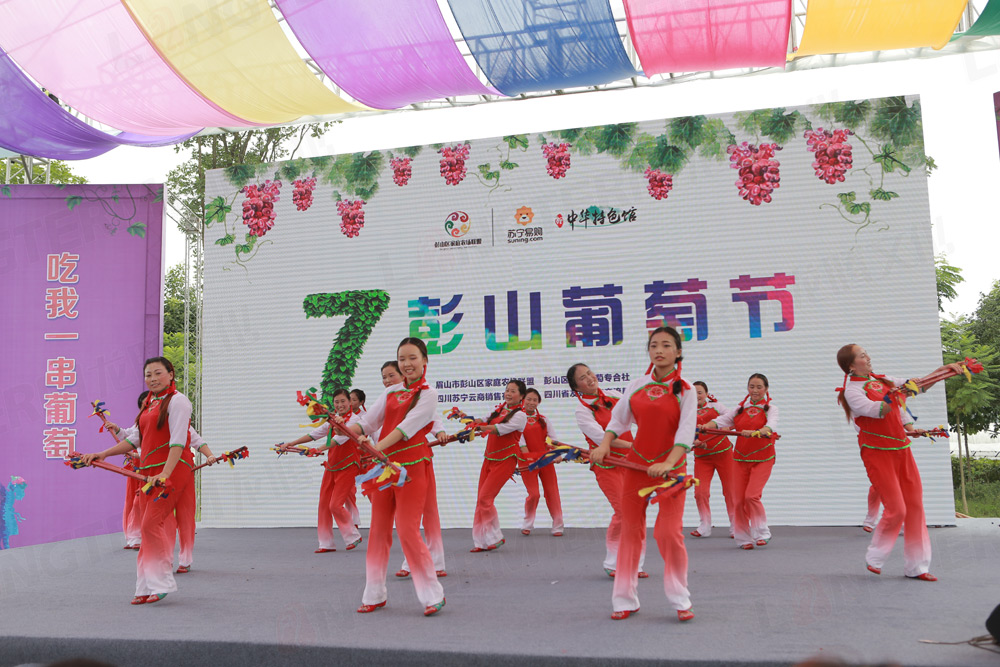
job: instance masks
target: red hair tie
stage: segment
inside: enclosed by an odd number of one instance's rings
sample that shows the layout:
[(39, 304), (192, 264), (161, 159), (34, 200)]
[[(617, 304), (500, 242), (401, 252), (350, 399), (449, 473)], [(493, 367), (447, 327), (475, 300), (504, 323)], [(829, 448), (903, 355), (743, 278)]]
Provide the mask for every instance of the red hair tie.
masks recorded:
[(839, 393), (843, 393), (845, 390), (849, 375), (848, 373), (845, 373), (842, 387), (838, 388), (835, 388), (835, 392)]

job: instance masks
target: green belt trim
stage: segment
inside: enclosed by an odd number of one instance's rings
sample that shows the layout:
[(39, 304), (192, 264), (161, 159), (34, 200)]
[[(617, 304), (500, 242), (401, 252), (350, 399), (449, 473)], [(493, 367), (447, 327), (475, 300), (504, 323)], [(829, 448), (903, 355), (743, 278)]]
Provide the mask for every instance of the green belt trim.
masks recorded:
[(896, 441), (897, 442), (907, 442), (907, 440), (885, 435), (870, 432), (862, 430), (861, 433), (864, 434)]
[(404, 440), (408, 440), (410, 438), (409, 437), (401, 428), (397, 426), (394, 430), (395, 430), (399, 431), (402, 435)]
[(670, 452), (664, 452), (657, 456), (652, 459), (648, 459), (641, 455), (633, 446), (631, 451), (638, 457), (643, 461), (649, 464), (655, 463), (657, 459), (667, 455)]
[[(165, 460), (164, 462), (160, 463), (151, 464), (144, 466), (137, 467), (136, 470), (144, 470), (155, 467), (161, 466), (165, 466), (166, 462)], [(181, 459), (178, 463), (182, 463), (190, 468), (194, 468), (191, 464)]]
[(164, 444), (154, 449), (147, 454), (151, 455), (156, 452), (165, 447), (166, 447), (170, 446), (168, 444)]
[(484, 459), (491, 461), (498, 462), (509, 460), (511, 458), (516, 458), (516, 453), (512, 453), (506, 457), (500, 458), (493, 458), (484, 454)]
[(751, 463), (764, 462), (776, 459), (775, 454), (770, 457), (765, 459), (743, 459), (734, 457), (734, 461)]
[(880, 447), (869, 445), (859, 443), (862, 448), (867, 448), (875, 450), (886, 451), (895, 451), (902, 450), (910, 448), (911, 444), (907, 444), (903, 446), (899, 447)]
[(391, 454), (387, 454), (390, 456), (427, 444), (428, 443), (422, 442), (418, 442), (418, 443), (405, 447), (398, 449), (394, 449)]
[(353, 465), (360, 466), (359, 461), (353, 461), (339, 468), (331, 469), (325, 463), (324, 466), (325, 470), (332, 472), (337, 472), (348, 468)]
[(733, 449), (732, 444), (724, 449), (705, 453), (700, 454), (695, 452), (695, 458), (702, 458), (715, 455), (717, 454), (724, 453)]
[(403, 467), (409, 466), (425, 461), (431, 462), (431, 457), (423, 457), (414, 461), (403, 463), (393, 461)]

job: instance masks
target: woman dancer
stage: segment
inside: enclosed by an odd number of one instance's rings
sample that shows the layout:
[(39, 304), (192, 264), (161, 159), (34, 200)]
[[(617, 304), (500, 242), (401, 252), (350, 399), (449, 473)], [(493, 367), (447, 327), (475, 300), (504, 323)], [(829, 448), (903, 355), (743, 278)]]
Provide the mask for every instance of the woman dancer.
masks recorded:
[[(540, 479), (544, 493), (545, 500), (552, 522), (551, 535), (558, 537), (563, 535), (563, 518), (556, 474), (554, 466), (547, 466), (537, 471), (522, 471), (521, 478), (528, 494), (525, 503), (525, 514), (522, 524), (522, 534), (528, 536), (533, 528), (538, 504), (540, 499), (539, 484)], [(528, 388), (524, 400), (524, 410), (527, 420), (524, 432), (524, 439), (530, 454), (538, 454), (547, 452), (546, 437), (557, 439), (554, 427), (537, 409), (542, 397), (535, 388)]]
[[(335, 521), (348, 550), (353, 550), (361, 543), (362, 539), (349, 505), (355, 494), (355, 479), (360, 471), (360, 457), (354, 444), (345, 436), (332, 436), (330, 424), (326, 422), (308, 434), (288, 443), (293, 446), (326, 438), (324, 446), (310, 449), (310, 454), (317, 455), (328, 450), (320, 489), (317, 520), (318, 547), (313, 553), (336, 552), (333, 534), (333, 522)], [(348, 424), (356, 423), (360, 416), (351, 410), (351, 399), (346, 389), (334, 390), (333, 403), (335, 413), (348, 420)]]
[[(685, 473), (686, 453), (693, 447), (697, 415), (697, 397), (689, 384), (681, 378), (681, 337), (673, 327), (658, 327), (650, 334), (647, 349), (651, 363), (645, 374), (631, 382), (626, 393), (628, 398), (617, 403), (600, 446), (591, 452), (591, 460), (599, 464), (605, 461), (618, 434), (627, 432), (633, 422), (638, 426), (632, 447), (626, 453), (626, 460), (649, 466), (648, 473), (624, 468), (621, 494), (622, 534), (612, 600), (612, 619), (622, 620), (639, 611), (638, 587), (639, 555), (646, 536), (646, 512), (650, 498), (640, 496), (638, 491), (650, 485), (650, 477)], [(679, 621), (690, 621), (694, 616), (687, 584), (687, 559), (682, 522), (686, 493), (682, 489), (661, 499), (654, 529), (654, 538), (664, 561), (664, 589), (667, 600), (676, 609)]]
[(363, 390), (356, 388), (351, 390), (349, 395), (351, 411), (355, 414), (360, 414), (366, 410), (365, 405), (366, 395)]
[[(698, 538), (711, 536), (712, 524), (710, 501), (710, 492), (713, 475), (717, 472), (720, 482), (730, 523), (729, 534), (733, 538), (734, 510), (731, 495), (732, 444), (727, 436), (718, 435), (714, 436), (701, 435), (694, 449), (695, 465), (695, 477), (700, 481), (694, 492), (701, 524), (689, 535)], [(698, 380), (694, 384), (698, 400), (698, 409), (697, 422), (699, 426), (715, 419), (728, 410), (708, 392), (707, 384)]]
[[(870, 357), (864, 349), (852, 343), (837, 350), (837, 363), (845, 375), (844, 384), (839, 390), (838, 401), (857, 432), (862, 458), (871, 483), (875, 487), (884, 507), (882, 517), (875, 528), (866, 556), (867, 570), (880, 575), (902, 527), (904, 534), (904, 576), (925, 581), (937, 581), (936, 577), (929, 573), (931, 547), (925, 520), (920, 474), (912, 454), (908, 434), (919, 435), (925, 431), (918, 429), (907, 429), (899, 407), (884, 400), (892, 389), (905, 383), (906, 379), (873, 374)], [(953, 364), (938, 369), (951, 368), (961, 374), (960, 366)]]
[(527, 453), (523, 432), (527, 424), (527, 418), (522, 407), (527, 390), (523, 381), (515, 379), (509, 381), (505, 389), (504, 400), (487, 419), (487, 425), (479, 427), (480, 432), (489, 433), (480, 475), (473, 527), (474, 553), (494, 550), (503, 545), (505, 541), (501, 532), (499, 518), (495, 505), (496, 498), (507, 481), (511, 479), (517, 467), (519, 452)]
[[(705, 424), (705, 428), (735, 429), (742, 433), (737, 437), (733, 452), (732, 487), (731, 491), (735, 517), (734, 535), (740, 549), (751, 550), (756, 546), (763, 547), (769, 543), (771, 536), (761, 498), (775, 462), (775, 454), (773, 432), (777, 429), (778, 409), (770, 399), (768, 379), (763, 374), (755, 373), (748, 379), (748, 393), (737, 408)], [(750, 437), (757, 431), (762, 437)]]
[[(569, 387), (577, 397), (579, 403), (575, 409), (575, 421), (592, 451), (604, 438), (605, 430), (611, 418), (612, 410), (622, 397), (616, 390), (603, 391), (595, 374), (586, 364), (578, 363), (570, 367), (566, 376)], [(621, 533), (621, 509), (620, 504), (623, 469), (608, 465), (599, 465), (592, 462), (590, 467), (599, 486), (612, 508), (613, 514), (606, 533), (606, 555), (603, 565), (605, 573), (610, 577), (615, 578)], [(610, 444), (616, 453), (624, 456), (632, 445), (632, 432), (624, 432)], [(643, 542), (639, 563), (639, 578), (649, 577), (644, 571), (645, 542)]]
[(102, 452), (86, 454), (81, 458), (85, 464), (141, 447), (138, 469), (150, 481), (171, 482), (172, 487), (168, 496), (155, 502), (150, 496), (142, 495), (143, 513), (141, 528), (142, 540), (137, 559), (137, 582), (133, 605), (159, 602), (169, 593), (177, 590), (172, 568), (175, 533), (167, 531), (167, 519), (174, 511), (185, 512), (194, 494), (187, 494), (187, 486), (193, 483), (193, 459), (188, 448), (191, 404), (187, 398), (176, 390), (172, 363), (164, 357), (154, 357), (144, 362), (144, 378), (150, 392), (136, 421), (139, 437), (136, 443), (126, 440)]
[[(426, 384), (425, 376), (428, 359), (426, 345), (420, 338), (409, 337), (402, 340), (397, 349), (397, 361), (404, 380), (387, 388), (370, 410), (364, 413), (359, 421), (347, 427), (359, 435), (378, 432), (380, 438), (373, 446), (388, 456), (391, 462), (406, 469), (407, 481), (403, 486), (393, 486), (371, 493), (372, 515), (366, 559), (366, 584), (359, 613), (369, 613), (385, 606), (387, 599), (386, 578), (394, 523), (411, 572), (417, 596), (424, 608), (424, 615), (429, 616), (438, 613), (445, 604), (443, 589), (436, 576), (431, 556), (420, 535), (420, 519), (426, 503), (430, 472), (430, 449), (427, 443), (437, 405), (437, 392)], [(346, 424), (342, 417), (335, 415), (334, 419)]]

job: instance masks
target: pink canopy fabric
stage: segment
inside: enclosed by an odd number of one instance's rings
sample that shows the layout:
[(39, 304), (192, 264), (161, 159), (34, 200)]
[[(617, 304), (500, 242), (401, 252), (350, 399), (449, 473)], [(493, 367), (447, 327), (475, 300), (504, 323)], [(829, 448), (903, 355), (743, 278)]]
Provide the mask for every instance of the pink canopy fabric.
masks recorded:
[(186, 134), (207, 126), (240, 127), (254, 124), (224, 111), (192, 90), (160, 57), (119, 0), (6, 0), (0, 4), (0, 43), (14, 61), (39, 83), (72, 107), (91, 118), (112, 127), (140, 134), (164, 136)]
[(373, 108), (392, 109), (416, 102), (458, 95), (500, 95), (497, 91), (482, 84), (468, 66), (461, 54), (435, 0), (277, 0), (277, 4), (292, 31), (320, 69), (352, 97)]
[(648, 75), (657, 73), (702, 71), (754, 66), (783, 66), (785, 62), (791, 16), (791, 2), (787, 0), (625, 0), (629, 30), (644, 71)]

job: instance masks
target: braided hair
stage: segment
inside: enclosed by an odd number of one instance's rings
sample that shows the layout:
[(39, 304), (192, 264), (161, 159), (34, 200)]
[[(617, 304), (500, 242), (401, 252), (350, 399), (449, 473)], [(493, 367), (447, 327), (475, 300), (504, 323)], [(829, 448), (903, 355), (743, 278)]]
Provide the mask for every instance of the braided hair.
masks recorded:
[[(541, 426), (547, 430), (547, 425), (544, 416), (536, 408), (536, 416)], [(525, 396), (532, 393), (537, 396), (540, 404), (542, 398), (540, 393), (537, 389), (533, 388), (526, 389)]]
[[(510, 379), (507, 384), (508, 388), (512, 383), (516, 386), (523, 400), (528, 391), (525, 383), (521, 379)], [(523, 409), (521, 405), (519, 405), (509, 411), (508, 413), (500, 423), (507, 423), (515, 414)], [(486, 422), (489, 423), (499, 415), (506, 402), (504, 401), (495, 409), (487, 419)]]
[(578, 397), (585, 406), (596, 414), (598, 408), (598, 404), (608, 409), (612, 409), (616, 403), (608, 397), (599, 389), (597, 401), (593, 404), (584, 402), (581, 398), (576, 379), (577, 372), (580, 367), (585, 368), (589, 370), (589, 366), (583, 363), (576, 363), (569, 368), (566, 375), (567, 381), (570, 388)]

